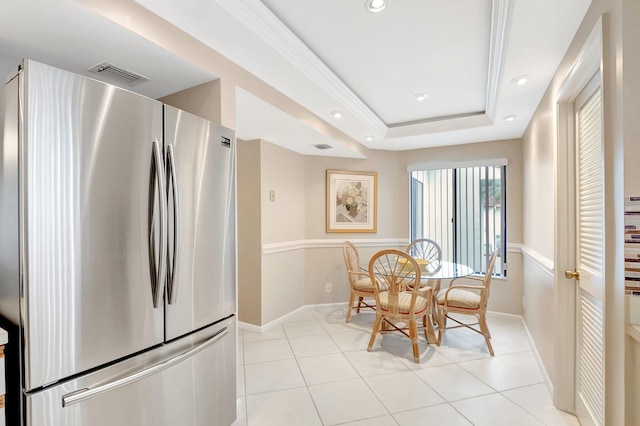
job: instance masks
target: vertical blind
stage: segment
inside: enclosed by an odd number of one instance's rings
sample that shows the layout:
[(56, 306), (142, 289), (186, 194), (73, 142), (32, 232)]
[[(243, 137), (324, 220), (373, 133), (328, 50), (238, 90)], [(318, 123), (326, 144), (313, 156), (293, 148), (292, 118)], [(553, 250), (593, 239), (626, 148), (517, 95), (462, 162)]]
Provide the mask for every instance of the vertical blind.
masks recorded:
[(444, 260), (465, 264), (473, 268), (476, 273), (484, 275), (488, 260), (494, 249), (498, 248), (499, 254), (493, 274), (500, 276), (506, 276), (505, 241), (506, 218), (505, 199), (505, 176), (506, 166), (489, 166), (453, 168), (411, 171), (410, 230), (411, 239), (428, 238), (437, 242), (441, 247)]

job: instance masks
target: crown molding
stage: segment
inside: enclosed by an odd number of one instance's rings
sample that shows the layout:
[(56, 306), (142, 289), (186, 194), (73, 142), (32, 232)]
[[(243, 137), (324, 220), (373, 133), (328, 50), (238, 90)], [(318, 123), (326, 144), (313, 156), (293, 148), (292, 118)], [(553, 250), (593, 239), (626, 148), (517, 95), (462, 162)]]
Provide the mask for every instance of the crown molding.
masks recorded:
[(484, 112), (460, 116), (451, 116), (417, 122), (406, 123), (390, 126), (386, 136), (388, 138), (396, 138), (429, 134), (488, 126), (493, 123)]
[(485, 116), (493, 123), (502, 73), (513, 7), (513, 0), (493, 0), (492, 5), (492, 13), (490, 43), (489, 61), (487, 73), (487, 88), (485, 110)]
[(382, 137), (386, 134), (387, 128), (386, 124), (341, 80), (290, 30), (259, 0), (217, 0), (217, 2), (238, 20), (280, 54), (295, 67), (308, 77), (324, 91), (332, 95), (354, 115), (377, 133), (377, 136)]
[(289, 29), (259, 0), (216, 0), (220, 5), (296, 68), (343, 105), (345, 109), (371, 129), (373, 134), (382, 139), (410, 135), (468, 129), (492, 124), (494, 118), (513, 7), (513, 0), (492, 0), (492, 14), (490, 35), (489, 62), (487, 72), (487, 87), (485, 103), (485, 111), (465, 116), (450, 116), (409, 123), (400, 123), (389, 127)]

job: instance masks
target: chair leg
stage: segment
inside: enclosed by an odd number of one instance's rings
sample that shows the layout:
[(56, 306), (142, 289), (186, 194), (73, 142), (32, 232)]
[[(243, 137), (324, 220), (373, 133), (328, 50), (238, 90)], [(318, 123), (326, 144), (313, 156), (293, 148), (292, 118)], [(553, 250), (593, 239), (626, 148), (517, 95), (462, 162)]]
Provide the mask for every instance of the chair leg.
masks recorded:
[(432, 287), (431, 301), (432, 307), (432, 311), (433, 325), (437, 325), (438, 323), (438, 318), (439, 312), (438, 314), (437, 294), (439, 293), (440, 289), (441, 279), (436, 279), (438, 280), (434, 280), (434, 284)]
[(437, 343), (437, 337), (436, 339), (435, 333), (430, 315), (426, 314), (422, 319), (423, 323), (425, 337), (428, 344), (432, 344)]
[(486, 344), (488, 349), (491, 356), (494, 356), (494, 352), (490, 341), (491, 336), (488, 327), (486, 323), (486, 317), (484, 313), (480, 313), (479, 318), (479, 325), (482, 333), (485, 339)]
[(355, 299), (355, 296), (353, 292), (351, 292), (347, 315), (346, 318), (346, 323), (349, 323), (350, 321), (351, 312), (353, 308), (353, 304)]
[(422, 317), (422, 321), (425, 337), (427, 340), (428, 343), (429, 341), (427, 330), (428, 316), (429, 315), (426, 315)]
[(413, 355), (415, 364), (420, 362), (419, 354), (418, 341), (416, 319), (410, 319), (409, 322), (409, 333), (412, 343)]
[(440, 311), (440, 306), (436, 304), (436, 309), (439, 311), (437, 316), (438, 326), (438, 332), (437, 345), (440, 346), (441, 344), (443, 334), (446, 322), (446, 313), (444, 310)]
[(387, 331), (389, 328), (389, 323), (385, 320), (383, 319), (381, 322), (381, 330), (383, 331)]
[(378, 315), (377, 314), (373, 325), (373, 327), (372, 332), (367, 350), (369, 352), (372, 350), (375, 340), (377, 333), (378, 335), (381, 320), (382, 318)]
[(356, 313), (360, 313), (361, 306), (362, 300), (363, 302), (363, 297), (359, 297), (358, 299), (357, 310), (356, 308)]

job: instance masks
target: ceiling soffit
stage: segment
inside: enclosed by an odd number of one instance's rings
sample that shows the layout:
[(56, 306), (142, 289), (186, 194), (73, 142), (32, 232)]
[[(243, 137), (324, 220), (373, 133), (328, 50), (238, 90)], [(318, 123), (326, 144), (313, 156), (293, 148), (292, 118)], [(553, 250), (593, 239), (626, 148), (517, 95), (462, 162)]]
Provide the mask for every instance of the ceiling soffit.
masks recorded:
[[(339, 105), (363, 123), (370, 131), (372, 135), (379, 139), (403, 137), (488, 126), (493, 124), (498, 93), (510, 24), (513, 0), (491, 0), (491, 24), (489, 42), (489, 53), (484, 111), (417, 120), (401, 123), (387, 124), (365, 103), (308, 47), (259, 0), (217, 0), (220, 5), (296, 68), (327, 93), (334, 97)], [(361, 135), (351, 135), (361, 141)]]

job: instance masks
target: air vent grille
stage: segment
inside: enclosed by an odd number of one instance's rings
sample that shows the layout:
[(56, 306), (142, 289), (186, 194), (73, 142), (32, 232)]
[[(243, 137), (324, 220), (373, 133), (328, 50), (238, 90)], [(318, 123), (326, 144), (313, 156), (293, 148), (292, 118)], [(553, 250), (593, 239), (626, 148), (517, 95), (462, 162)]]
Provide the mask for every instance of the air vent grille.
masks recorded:
[(107, 62), (103, 62), (89, 69), (90, 72), (97, 74), (103, 77), (129, 86), (134, 86), (150, 79), (139, 75), (132, 72), (108, 63)]
[(329, 149), (333, 147), (327, 144), (315, 144), (317, 145), (313, 145), (316, 149), (323, 150)]

